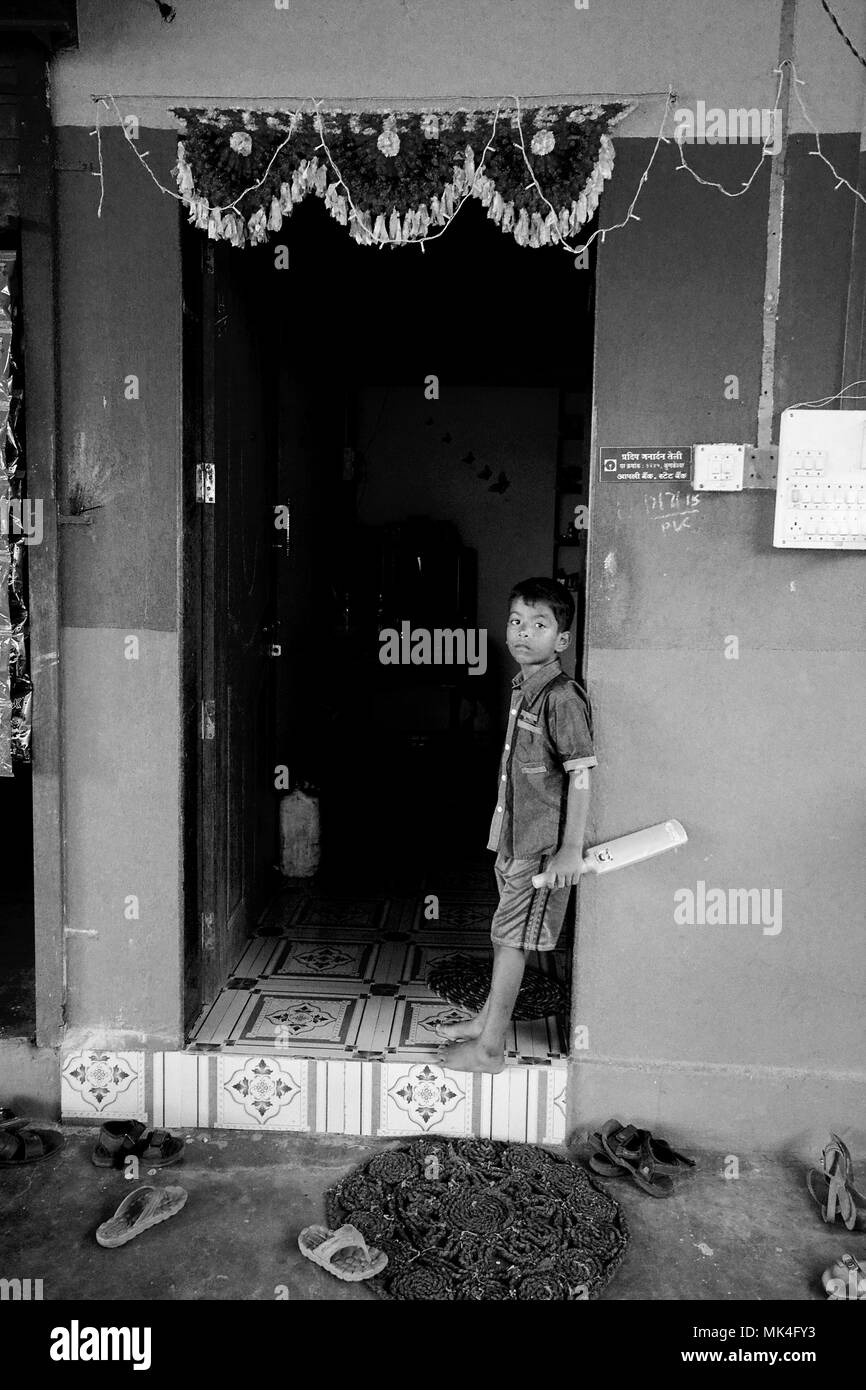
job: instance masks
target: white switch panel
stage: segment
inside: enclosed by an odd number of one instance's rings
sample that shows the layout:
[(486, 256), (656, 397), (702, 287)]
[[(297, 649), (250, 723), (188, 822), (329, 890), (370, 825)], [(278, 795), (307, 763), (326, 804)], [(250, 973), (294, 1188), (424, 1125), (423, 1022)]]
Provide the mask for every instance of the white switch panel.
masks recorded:
[(744, 467), (746, 445), (728, 443), (724, 444), (699, 444), (695, 446), (692, 479), (692, 488), (696, 490), (719, 491), (738, 491), (743, 489)]
[(827, 549), (866, 549), (866, 411), (842, 410), (788, 410), (781, 417), (774, 534), (773, 542), (776, 547)]

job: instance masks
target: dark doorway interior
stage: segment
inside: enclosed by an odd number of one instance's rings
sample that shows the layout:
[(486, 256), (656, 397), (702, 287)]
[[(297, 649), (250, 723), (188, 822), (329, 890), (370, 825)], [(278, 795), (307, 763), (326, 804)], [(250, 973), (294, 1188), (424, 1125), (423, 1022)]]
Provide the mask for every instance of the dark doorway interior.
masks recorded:
[[(275, 441), (277, 490), (271, 505), (289, 505), (289, 533), (274, 531), (274, 590), (264, 640), (280, 649), (273, 659), (273, 752), (258, 763), (318, 789), (321, 867), (313, 884), (290, 884), (272, 867), (252, 915), (268, 933), (284, 936), (290, 922), (312, 932), (340, 934), (317, 959), (338, 971), (352, 939), (372, 946), (401, 936), (427, 893), (451, 899), (450, 943), (483, 953), (492, 899), (491, 856), (484, 851), (511, 675), (502, 635), (509, 585), (530, 573), (569, 575), (578, 605), (572, 660), (580, 670), (586, 547), (570, 525), (575, 502), (586, 499), (592, 366), (593, 270), (578, 270), (565, 252), (523, 250), (493, 227), (479, 205), (468, 204), (445, 235), (421, 249), (370, 250), (356, 246), (311, 198), (276, 240), (288, 246), (289, 269), (276, 269), (275, 244), (253, 249), (217, 248), (215, 275), (231, 278), (232, 288), (216, 292), (215, 307), (244, 303), (227, 324), (229, 356), (256, 346), (258, 391), (247, 381), (244, 408), (268, 415), (240, 433)], [(463, 663), (406, 661), (383, 663), (383, 631), (403, 632), (462, 631), (474, 658)], [(249, 570), (256, 527), (234, 504), (231, 523), (233, 565)], [(252, 944), (229, 979), (236, 987), (251, 988), (265, 958)], [(279, 861), (279, 791), (271, 785), (273, 866)], [(228, 739), (250, 737), (241, 718), (226, 729)], [(217, 490), (237, 499), (237, 484), (218, 475)], [(315, 1038), (288, 1039), (316, 1056)], [(236, 614), (227, 613), (227, 631), (237, 631)]]

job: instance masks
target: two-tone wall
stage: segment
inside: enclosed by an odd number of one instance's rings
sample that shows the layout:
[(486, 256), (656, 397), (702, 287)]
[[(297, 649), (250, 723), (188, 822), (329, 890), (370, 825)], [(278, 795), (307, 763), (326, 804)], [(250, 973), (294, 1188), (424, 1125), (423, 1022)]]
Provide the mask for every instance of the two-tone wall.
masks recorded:
[[(579, 1125), (623, 1112), (719, 1143), (808, 1143), (835, 1125), (862, 1126), (866, 1055), (863, 906), (866, 895), (866, 725), (866, 554), (773, 550), (774, 492), (695, 493), (672, 484), (625, 485), (595, 480), (592, 504), (589, 680), (597, 716), (599, 765), (593, 809), (593, 837), (599, 840), (675, 815), (691, 837), (685, 849), (645, 867), (581, 886), (576, 1018), (589, 1029), (589, 1046), (571, 1066), (570, 1117)], [(708, 441), (756, 441), (768, 179), (730, 201), (669, 168), (647, 185), (639, 226), (604, 248), (598, 293), (597, 444), (650, 446)], [(776, 406), (822, 397), (839, 390), (854, 199), (831, 198), (802, 139), (788, 153)], [(698, 899), (698, 881), (710, 888), (768, 890), (762, 920), (723, 925), (677, 925), (675, 892), (689, 887)], [(605, 211), (615, 217), (649, 154), (648, 141), (620, 147), (620, 180)], [(755, 164), (753, 152), (721, 151), (710, 175), (735, 190)], [(837, 168), (856, 183), (859, 138), (837, 136), (822, 142)], [(725, 398), (730, 376), (739, 378), (739, 400)]]
[[(116, 130), (102, 129), (103, 181), (99, 180), (92, 94), (109, 93), (141, 123), (139, 147), (169, 189), (175, 127), (170, 105), (276, 105), (307, 96), (363, 99), (374, 105), (405, 97), (677, 92), (681, 106), (771, 107), (775, 100), (781, 3), (650, 0), (646, 5), (492, 0), (431, 6), (383, 0), (348, 8), (333, 0), (311, 7), (182, 0), (174, 25), (160, 26), (156, 10), (80, 0), (80, 50), (56, 61), (53, 99), (60, 140), (61, 486), (83, 480), (97, 499), (92, 523), (61, 526), (69, 1024), (77, 1038), (175, 1047), (182, 1040), (179, 630), (180, 268), (177, 203), (156, 188)], [(673, 858), (583, 887), (576, 970), (577, 1019), (590, 1031), (570, 1070), (569, 1119), (574, 1128), (617, 1114), (718, 1144), (810, 1144), (831, 1124), (856, 1127), (866, 1070), (862, 1032), (863, 720), (866, 679), (862, 617), (866, 556), (773, 552), (771, 493), (702, 497), (688, 528), (663, 530), (647, 505), (648, 491), (594, 485), (588, 675), (597, 712), (599, 768), (594, 780), (593, 835), (613, 835), (672, 814), (687, 824), (691, 843)], [(638, 208), (641, 217), (599, 247), (596, 444), (756, 440), (768, 198), (767, 168), (743, 198), (730, 199), (676, 171), (676, 147), (662, 146)], [(785, 207), (775, 406), (840, 389), (854, 199), (809, 152), (813, 140), (794, 102)], [(862, 72), (818, 6), (799, 3), (794, 47), (804, 97), (830, 158), (856, 183), (862, 119)], [(785, 921), (777, 936), (749, 927), (676, 927), (672, 894), (703, 879), (709, 886), (782, 889)], [(663, 104), (648, 95), (616, 133), (616, 171), (602, 203), (602, 223), (621, 221), (650, 155)], [(691, 147), (694, 168), (735, 190), (754, 168), (758, 148)], [(837, 6), (855, 42), (866, 46), (860, 7)], [(739, 400), (725, 400), (724, 377), (739, 376)], [(728, 636), (739, 637), (739, 660), (723, 656)], [(139, 400), (124, 396), (129, 374), (139, 377)], [(138, 920), (127, 918), (129, 895), (139, 898)]]

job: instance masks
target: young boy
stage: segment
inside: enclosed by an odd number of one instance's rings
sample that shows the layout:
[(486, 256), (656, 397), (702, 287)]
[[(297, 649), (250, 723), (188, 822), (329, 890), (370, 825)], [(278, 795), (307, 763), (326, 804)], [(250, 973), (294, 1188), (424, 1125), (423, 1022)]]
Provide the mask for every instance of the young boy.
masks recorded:
[[(453, 1070), (502, 1072), (506, 1032), (524, 974), (526, 952), (553, 950), (558, 941), (572, 885), (580, 878), (589, 795), (588, 769), (598, 763), (593, 751), (589, 700), (579, 685), (562, 671), (558, 657), (569, 645), (575, 603), (563, 585), (546, 578), (531, 578), (516, 585), (510, 597), (506, 637), (508, 649), (521, 668), (514, 680), (505, 743), (500, 767), (498, 797), (487, 848), (497, 852), (495, 870), (501, 899), (492, 920), (493, 967), (490, 991), (483, 1009), (476, 1017), (438, 1030), (453, 1044), (440, 1051), (440, 1062)], [(533, 888), (532, 877), (544, 872), (548, 887)]]

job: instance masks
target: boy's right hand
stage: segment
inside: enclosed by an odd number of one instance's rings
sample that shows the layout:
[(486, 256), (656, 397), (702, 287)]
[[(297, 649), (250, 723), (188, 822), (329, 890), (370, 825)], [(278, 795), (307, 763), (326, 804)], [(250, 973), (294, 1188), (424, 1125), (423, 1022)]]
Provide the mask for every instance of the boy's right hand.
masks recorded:
[(561, 858), (558, 853), (549, 862), (544, 871), (533, 876), (532, 880), (533, 886), (537, 889), (563, 887), (570, 886), (576, 883), (581, 875), (590, 867), (582, 857), (574, 857), (570, 854)]

